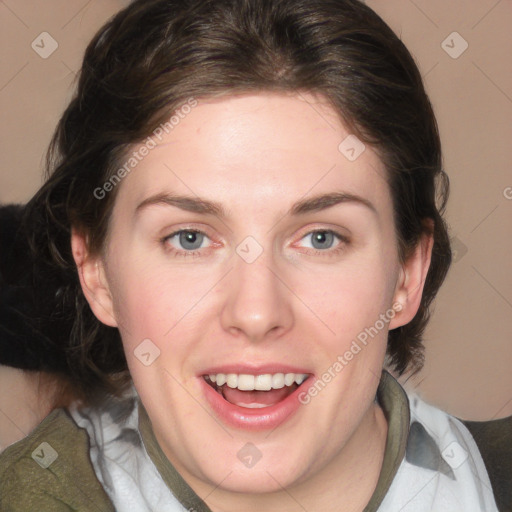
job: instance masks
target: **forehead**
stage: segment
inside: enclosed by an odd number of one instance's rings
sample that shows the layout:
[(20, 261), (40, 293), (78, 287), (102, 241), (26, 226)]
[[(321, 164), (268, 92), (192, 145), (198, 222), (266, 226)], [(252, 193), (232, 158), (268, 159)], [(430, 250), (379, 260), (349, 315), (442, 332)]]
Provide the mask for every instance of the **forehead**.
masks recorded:
[(337, 191), (363, 196), (381, 209), (388, 209), (390, 198), (383, 165), (374, 150), (360, 142), (344, 125), (334, 109), (324, 99), (308, 94), (292, 95), (264, 93), (255, 95), (234, 96), (212, 99), (199, 99), (193, 107), (177, 109), (166, 124), (160, 126), (141, 144), (134, 147), (125, 158), (133, 157), (134, 152), (139, 153), (136, 164), (122, 183), (117, 202), (138, 204), (149, 196), (161, 193), (176, 193), (199, 197), (226, 204), (232, 210), (252, 208), (282, 210), (302, 197)]

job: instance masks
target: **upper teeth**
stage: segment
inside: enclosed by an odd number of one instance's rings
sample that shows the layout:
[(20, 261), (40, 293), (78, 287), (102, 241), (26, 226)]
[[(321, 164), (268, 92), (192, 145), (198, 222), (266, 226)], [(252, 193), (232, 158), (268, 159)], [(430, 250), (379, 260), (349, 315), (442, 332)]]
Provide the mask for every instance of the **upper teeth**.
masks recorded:
[(307, 378), (308, 374), (282, 373), (257, 375), (239, 374), (226, 374), (220, 373), (218, 374), (209, 374), (208, 379), (219, 386), (226, 384), (231, 388), (237, 388), (242, 391), (253, 390), (258, 390), (267, 391), (271, 389), (280, 389), (286, 386), (290, 386), (294, 383), (299, 385)]

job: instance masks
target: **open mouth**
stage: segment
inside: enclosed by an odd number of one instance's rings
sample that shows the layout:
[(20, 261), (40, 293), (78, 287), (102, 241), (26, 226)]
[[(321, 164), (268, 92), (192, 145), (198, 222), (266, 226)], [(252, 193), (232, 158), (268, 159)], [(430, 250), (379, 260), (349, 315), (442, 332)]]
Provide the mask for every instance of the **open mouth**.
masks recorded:
[(230, 373), (230, 374), (219, 373), (202, 376), (206, 383), (210, 386), (228, 402), (237, 406), (250, 409), (259, 409), (273, 406), (283, 401), (296, 391), (299, 386), (308, 379), (309, 375), (300, 373), (286, 373), (264, 374), (255, 375)]

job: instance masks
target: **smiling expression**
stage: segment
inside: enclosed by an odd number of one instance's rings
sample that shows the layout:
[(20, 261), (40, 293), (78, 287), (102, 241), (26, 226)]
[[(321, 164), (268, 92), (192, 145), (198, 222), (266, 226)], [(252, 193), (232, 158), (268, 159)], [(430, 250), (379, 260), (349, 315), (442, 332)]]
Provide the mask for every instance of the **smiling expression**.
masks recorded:
[[(166, 455), (191, 484), (215, 486), (222, 480), (222, 489), (246, 492), (264, 492), (311, 479), (342, 461), (344, 451), (359, 430), (377, 429), (374, 399), (386, 350), (387, 331), (411, 319), (404, 308), (305, 406), (296, 397), (310, 387), (349, 347), (358, 334), (377, 320), (399, 298), (401, 269), (398, 257), (392, 202), (382, 162), (369, 145), (355, 161), (348, 160), (338, 147), (350, 135), (332, 108), (312, 95), (259, 94), (203, 100), (166, 135), (119, 185), (104, 253), (97, 260), (100, 270), (97, 291), (92, 283), (88, 297), (95, 314), (105, 323), (119, 327), (132, 379), (151, 420), (156, 437)], [(254, 446), (259, 461), (249, 468), (240, 453)], [(147, 354), (155, 361), (143, 365), (138, 348), (144, 339)]]

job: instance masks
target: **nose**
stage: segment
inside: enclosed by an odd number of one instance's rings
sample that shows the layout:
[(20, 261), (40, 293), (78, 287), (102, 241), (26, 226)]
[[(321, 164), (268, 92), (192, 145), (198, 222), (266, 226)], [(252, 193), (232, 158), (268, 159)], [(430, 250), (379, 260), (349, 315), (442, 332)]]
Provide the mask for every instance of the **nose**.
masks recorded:
[(243, 337), (252, 342), (258, 342), (279, 337), (293, 326), (293, 316), (290, 292), (279, 275), (279, 271), (272, 262), (272, 257), (264, 251), (256, 261), (249, 263), (235, 254), (234, 268), (229, 274), (229, 281), (226, 285), (227, 292), (221, 314), (221, 323), (223, 328), (231, 334), (238, 337)]

